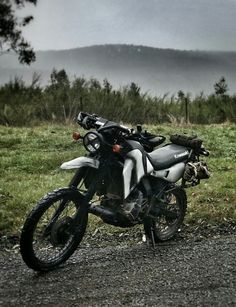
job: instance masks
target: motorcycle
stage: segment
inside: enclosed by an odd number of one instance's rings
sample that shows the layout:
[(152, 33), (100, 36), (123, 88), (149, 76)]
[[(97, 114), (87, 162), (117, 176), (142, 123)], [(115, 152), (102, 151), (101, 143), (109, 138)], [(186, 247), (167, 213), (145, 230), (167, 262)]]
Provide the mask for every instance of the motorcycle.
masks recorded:
[(88, 155), (61, 164), (61, 169), (66, 170), (76, 169), (76, 171), (68, 187), (56, 190), (43, 197), (28, 215), (23, 227), (20, 240), (20, 249), (22, 257), (27, 266), (36, 271), (48, 271), (54, 269), (69, 258), (79, 245), (85, 233), (88, 220), (89, 213), (100, 217), (106, 224), (122, 227), (132, 227), (138, 224), (143, 224), (146, 237), (155, 247), (155, 243), (173, 238), (180, 228), (183, 222), (187, 206), (187, 200), (185, 188), (199, 184), (201, 179), (207, 179), (210, 175), (206, 164), (200, 160), (200, 156), (208, 156), (209, 152), (203, 147), (201, 139), (196, 136), (172, 135), (169, 143), (161, 147), (155, 148), (165, 141), (165, 136), (155, 135), (142, 130), (142, 126), (138, 125), (136, 130), (127, 127), (88, 113), (80, 112), (77, 121), (80, 126), (87, 130), (94, 129), (82, 136), (78, 133), (73, 134), (74, 139), (78, 141), (82, 140)]

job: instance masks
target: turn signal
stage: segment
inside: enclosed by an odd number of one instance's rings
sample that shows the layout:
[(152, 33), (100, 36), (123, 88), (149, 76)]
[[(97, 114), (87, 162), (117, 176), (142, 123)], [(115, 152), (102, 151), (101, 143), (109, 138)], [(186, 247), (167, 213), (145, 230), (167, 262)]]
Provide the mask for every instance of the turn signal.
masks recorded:
[(112, 149), (114, 153), (120, 153), (122, 148), (119, 144), (114, 144), (116, 145), (113, 145)]
[(80, 139), (81, 137), (79, 132), (73, 132), (72, 136), (75, 141), (76, 139), (76, 141)]

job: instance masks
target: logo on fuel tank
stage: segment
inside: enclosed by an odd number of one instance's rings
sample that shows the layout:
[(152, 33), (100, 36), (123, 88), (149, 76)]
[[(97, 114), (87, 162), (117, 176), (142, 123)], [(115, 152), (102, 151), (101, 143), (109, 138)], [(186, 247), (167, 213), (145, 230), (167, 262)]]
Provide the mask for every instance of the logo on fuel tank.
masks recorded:
[(178, 154), (176, 154), (174, 155), (175, 159), (183, 157), (190, 154), (188, 153), (190, 152), (186, 151), (185, 152)]

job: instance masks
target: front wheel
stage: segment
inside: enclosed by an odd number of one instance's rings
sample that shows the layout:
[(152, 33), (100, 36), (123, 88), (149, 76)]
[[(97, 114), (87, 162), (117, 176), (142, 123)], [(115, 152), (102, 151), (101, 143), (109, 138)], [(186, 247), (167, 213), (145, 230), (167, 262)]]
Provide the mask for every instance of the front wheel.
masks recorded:
[[(83, 196), (76, 190), (68, 188), (64, 188), (53, 192), (45, 196), (35, 207), (28, 216), (23, 227), (20, 242), (20, 249), (22, 257), (27, 266), (37, 271), (48, 271), (53, 269), (68, 259), (76, 249), (83, 237), (86, 229), (88, 218), (88, 214), (81, 205), (83, 201)], [(74, 222), (75, 215), (80, 222), (74, 223)]]
[[(144, 229), (146, 234), (148, 238), (155, 241), (156, 243), (166, 241), (174, 237), (177, 232), (182, 225), (185, 216), (187, 205), (187, 199), (185, 191), (181, 188), (176, 188), (164, 193), (161, 206), (165, 208), (160, 213), (157, 217), (149, 217), (145, 220), (144, 225)], [(156, 205), (158, 209), (158, 202)]]

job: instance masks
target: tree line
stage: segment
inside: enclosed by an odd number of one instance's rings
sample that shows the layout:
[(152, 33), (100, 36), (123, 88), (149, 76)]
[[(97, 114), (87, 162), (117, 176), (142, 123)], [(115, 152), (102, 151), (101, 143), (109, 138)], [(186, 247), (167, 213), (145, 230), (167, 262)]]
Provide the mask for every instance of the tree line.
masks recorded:
[(101, 82), (94, 78), (88, 79), (81, 77), (76, 77), (72, 80), (70, 80), (65, 70), (58, 70), (54, 69), (50, 76), (50, 80), (45, 87), (40, 85), (40, 75), (33, 74), (32, 83), (27, 85), (22, 79), (16, 77), (0, 87), (0, 124), (4, 125), (23, 126), (37, 124), (42, 121), (50, 121), (67, 123), (73, 120), (77, 115), (79, 111), (83, 111), (96, 114), (103, 117), (119, 122), (121, 121), (134, 124), (139, 123), (153, 124), (168, 123), (181, 123), (186, 122), (200, 124), (204, 124), (221, 123), (227, 121), (232, 122), (236, 122), (236, 95), (229, 95), (226, 81), (224, 77), (214, 84), (213, 93), (207, 96), (203, 92), (193, 98), (189, 93), (185, 93), (181, 90), (174, 96), (165, 95), (158, 97), (152, 97), (146, 93), (142, 93), (141, 89), (136, 83), (132, 83), (119, 89), (113, 88), (109, 81), (105, 79)]

